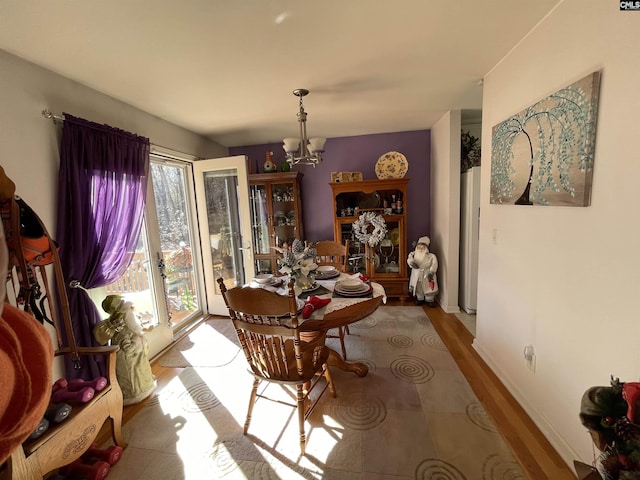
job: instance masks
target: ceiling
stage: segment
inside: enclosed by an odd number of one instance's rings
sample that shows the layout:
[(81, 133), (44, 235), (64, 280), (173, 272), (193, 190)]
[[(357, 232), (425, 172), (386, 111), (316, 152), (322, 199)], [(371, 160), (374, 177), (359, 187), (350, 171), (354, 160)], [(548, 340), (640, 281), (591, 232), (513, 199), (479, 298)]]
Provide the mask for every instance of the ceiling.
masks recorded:
[(101, 1), (59, 0), (0, 0), (0, 48), (182, 127), (200, 133), (227, 147), (277, 142), (297, 134), (298, 98), (291, 92), (298, 87), (311, 90), (305, 100), (309, 136), (339, 137), (367, 134), (428, 129), (448, 110), (478, 111), (482, 105), (482, 79), (560, 0), (191, 0), (117, 0)]

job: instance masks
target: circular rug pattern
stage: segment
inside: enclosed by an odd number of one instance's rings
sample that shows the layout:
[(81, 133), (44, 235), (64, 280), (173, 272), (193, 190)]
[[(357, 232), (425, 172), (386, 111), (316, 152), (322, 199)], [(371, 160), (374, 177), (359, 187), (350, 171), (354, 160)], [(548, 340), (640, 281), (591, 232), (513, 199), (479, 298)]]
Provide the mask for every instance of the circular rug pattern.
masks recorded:
[(333, 413), (338, 421), (344, 425), (355, 430), (369, 430), (374, 428), (381, 424), (385, 419), (387, 415), (385, 403), (378, 398), (364, 398), (358, 402), (350, 402), (346, 399), (333, 405)]
[(398, 357), (391, 363), (390, 368), (391, 373), (397, 378), (404, 381), (417, 384), (426, 383), (431, 380), (434, 374), (434, 369), (427, 361), (419, 357), (404, 355)]
[(456, 467), (449, 463), (439, 459), (426, 459), (419, 464), (416, 470), (415, 480), (466, 480), (466, 478)]
[(392, 346), (398, 348), (407, 348), (413, 346), (413, 341), (410, 336), (402, 335), (395, 335), (387, 338), (387, 342)]
[(427, 346), (436, 350), (443, 351), (447, 352), (448, 350), (442, 341), (442, 340), (437, 334), (433, 333), (427, 333), (422, 336), (420, 340), (422, 345)]
[(196, 413), (213, 409), (220, 405), (219, 399), (214, 395), (209, 386), (203, 382), (188, 387), (186, 391), (177, 396), (183, 410), (189, 413)]
[(375, 317), (375, 313), (359, 321), (349, 325), (349, 328), (364, 329), (369, 329), (374, 327), (378, 324), (378, 320)]
[(376, 370), (376, 364), (372, 361), (368, 359), (358, 359), (353, 361), (356, 362), (366, 365), (368, 368), (368, 372), (370, 373)]

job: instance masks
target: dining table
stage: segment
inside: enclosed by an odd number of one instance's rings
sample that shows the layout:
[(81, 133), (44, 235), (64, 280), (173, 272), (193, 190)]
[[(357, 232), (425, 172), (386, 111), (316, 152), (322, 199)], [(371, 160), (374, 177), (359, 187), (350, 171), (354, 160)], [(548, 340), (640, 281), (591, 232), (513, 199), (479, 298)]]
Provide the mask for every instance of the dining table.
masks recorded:
[[(360, 297), (354, 296), (345, 297), (334, 292), (336, 283), (341, 281), (359, 279), (359, 274), (342, 273), (332, 278), (320, 279), (316, 276), (315, 288), (305, 291), (296, 291), (301, 302), (314, 295), (320, 298), (331, 298), (330, 302), (321, 308), (313, 311), (307, 319), (300, 315), (299, 322), (300, 337), (303, 342), (315, 342), (319, 336), (326, 336), (329, 329), (347, 326), (363, 319), (375, 312), (386, 300), (386, 296), (383, 286), (375, 282), (365, 281), (373, 287), (369, 293)], [(368, 366), (362, 362), (345, 360), (336, 350), (329, 348), (328, 364), (341, 370), (354, 373), (362, 378), (368, 374)], [(282, 294), (286, 294), (285, 286), (267, 285), (262, 285), (252, 282), (252, 286), (265, 288)], [(286, 285), (287, 279), (282, 277), (282, 285)]]

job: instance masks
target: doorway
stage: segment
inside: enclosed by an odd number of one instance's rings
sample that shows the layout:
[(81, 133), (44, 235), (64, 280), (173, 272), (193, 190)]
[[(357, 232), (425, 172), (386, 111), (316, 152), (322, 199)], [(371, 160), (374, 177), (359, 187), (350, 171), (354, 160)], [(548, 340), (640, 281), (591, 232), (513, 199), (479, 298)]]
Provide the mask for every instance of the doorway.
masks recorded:
[(151, 358), (172, 343), (176, 333), (204, 315), (201, 302), (204, 297), (202, 283), (199, 236), (197, 226), (193, 184), (193, 165), (188, 161), (152, 153), (150, 161), (150, 178), (143, 226), (132, 263), (121, 278), (106, 288), (106, 294), (121, 294), (125, 300), (133, 303), (135, 311), (142, 324), (150, 349), (149, 354)]
[(216, 280), (222, 277), (228, 288), (243, 284), (255, 275), (252, 250), (248, 179), (245, 156), (200, 160), (182, 159), (163, 154), (151, 153), (150, 181), (143, 227), (133, 261), (121, 279), (106, 287), (106, 294), (119, 294), (133, 303), (136, 313), (141, 320), (149, 345), (151, 358), (162, 351), (174, 341), (175, 334), (208, 314), (227, 315), (228, 311), (223, 300)]

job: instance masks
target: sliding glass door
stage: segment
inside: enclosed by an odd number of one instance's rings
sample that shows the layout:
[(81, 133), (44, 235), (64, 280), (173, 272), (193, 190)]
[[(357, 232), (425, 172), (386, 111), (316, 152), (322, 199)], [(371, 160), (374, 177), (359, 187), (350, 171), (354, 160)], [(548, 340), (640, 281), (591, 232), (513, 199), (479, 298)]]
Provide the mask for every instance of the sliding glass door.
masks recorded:
[(228, 311), (221, 296), (217, 279), (222, 277), (227, 288), (244, 284), (255, 275), (250, 231), (249, 191), (245, 156), (196, 161), (184, 161), (160, 155), (152, 155), (144, 225), (132, 264), (120, 280), (107, 287), (107, 294), (119, 294), (132, 303), (146, 333), (152, 358), (172, 343), (176, 332), (206, 314), (227, 315)]
[(200, 247), (198, 238), (192, 168), (191, 163), (152, 154), (149, 187), (144, 225), (132, 264), (122, 278), (107, 288), (107, 294), (120, 294), (133, 303), (135, 310), (145, 329), (152, 357), (173, 342), (175, 332), (203, 315), (201, 302), (203, 297), (201, 276)]

